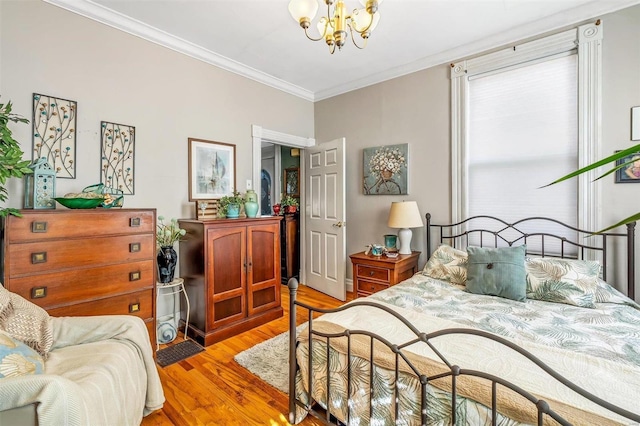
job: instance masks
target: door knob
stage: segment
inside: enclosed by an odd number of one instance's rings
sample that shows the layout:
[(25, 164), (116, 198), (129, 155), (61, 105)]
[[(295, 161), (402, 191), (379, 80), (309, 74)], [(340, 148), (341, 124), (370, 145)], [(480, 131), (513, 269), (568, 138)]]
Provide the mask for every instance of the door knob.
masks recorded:
[(334, 227), (341, 228), (346, 225), (346, 223), (341, 221), (338, 222), (331, 225)]

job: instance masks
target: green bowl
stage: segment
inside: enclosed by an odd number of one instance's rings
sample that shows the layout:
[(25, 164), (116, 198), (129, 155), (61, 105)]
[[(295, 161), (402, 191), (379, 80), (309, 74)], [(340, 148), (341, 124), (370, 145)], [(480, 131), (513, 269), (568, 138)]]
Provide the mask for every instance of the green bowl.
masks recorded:
[(103, 202), (103, 198), (72, 198), (56, 197), (55, 200), (62, 205), (70, 209), (92, 209), (97, 207)]

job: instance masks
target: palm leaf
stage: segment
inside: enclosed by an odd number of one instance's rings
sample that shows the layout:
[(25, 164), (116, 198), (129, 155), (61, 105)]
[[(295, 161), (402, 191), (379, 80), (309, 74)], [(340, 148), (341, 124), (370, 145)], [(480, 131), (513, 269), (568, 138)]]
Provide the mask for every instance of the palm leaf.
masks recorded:
[(609, 163), (622, 159), (629, 155), (640, 151), (640, 144), (634, 146), (624, 150), (617, 152), (610, 156), (591, 164), (566, 175), (540, 188), (547, 187), (561, 182), (572, 178), (597, 168)]

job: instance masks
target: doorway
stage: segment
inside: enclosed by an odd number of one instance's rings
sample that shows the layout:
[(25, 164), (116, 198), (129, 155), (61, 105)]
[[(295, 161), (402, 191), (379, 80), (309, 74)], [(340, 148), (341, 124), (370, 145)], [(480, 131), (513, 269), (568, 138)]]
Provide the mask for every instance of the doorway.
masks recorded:
[[(277, 172), (292, 160), (282, 157), (297, 157), (298, 170), (299, 176), (303, 176), (305, 166), (303, 156), (304, 148), (315, 146), (315, 140), (311, 138), (304, 138), (264, 129), (260, 126), (252, 125), (253, 151), (253, 187), (262, 190), (263, 180), (263, 170), (267, 171), (270, 176), (271, 186), (269, 193), (269, 200), (271, 204), (270, 214), (273, 214), (273, 205), (279, 203), (284, 192), (283, 186), (284, 172)], [(299, 241), (299, 252), (297, 265), (299, 281), (304, 283), (305, 279), (304, 246), (304, 221), (298, 220)], [(273, 173), (263, 166), (263, 146), (273, 150)], [(305, 213), (305, 202), (304, 185), (300, 185), (300, 189), (298, 193), (299, 207), (298, 218), (303, 218)], [(260, 210), (263, 215), (263, 206), (262, 197), (260, 197)], [(298, 153), (291, 154), (291, 149), (297, 149)], [(266, 162), (267, 167), (272, 163)]]

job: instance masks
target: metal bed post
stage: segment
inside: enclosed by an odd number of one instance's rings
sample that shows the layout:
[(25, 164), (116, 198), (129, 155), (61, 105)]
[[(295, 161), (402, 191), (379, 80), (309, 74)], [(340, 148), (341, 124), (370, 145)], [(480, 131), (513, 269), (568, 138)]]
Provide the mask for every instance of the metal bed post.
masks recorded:
[(635, 244), (635, 231), (636, 221), (627, 224), (627, 255), (628, 263), (627, 267), (628, 271), (628, 297), (635, 301)]
[(289, 295), (290, 293), (289, 310), (289, 423), (294, 424), (296, 412), (295, 393), (296, 356), (296, 298), (298, 286), (298, 281), (294, 277), (288, 280)]
[(426, 216), (426, 227), (427, 233), (426, 231), (427, 239), (427, 260), (431, 255), (431, 231), (430, 233), (431, 225), (431, 215), (430, 213), (426, 213), (425, 218)]

